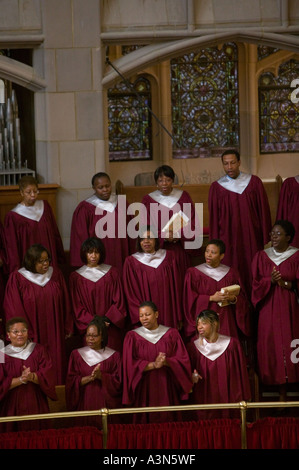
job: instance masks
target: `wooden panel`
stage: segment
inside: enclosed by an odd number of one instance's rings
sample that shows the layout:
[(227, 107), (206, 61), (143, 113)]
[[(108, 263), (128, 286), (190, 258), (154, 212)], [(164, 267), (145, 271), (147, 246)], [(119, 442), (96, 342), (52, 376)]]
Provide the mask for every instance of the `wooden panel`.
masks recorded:
[[(18, 186), (0, 186), (0, 218), (3, 224), (6, 213), (8, 212), (20, 202), (21, 198)], [(48, 201), (53, 211), (55, 218), (56, 216), (56, 193), (59, 186), (58, 184), (39, 184), (38, 187), (39, 191), (38, 199), (43, 199)]]

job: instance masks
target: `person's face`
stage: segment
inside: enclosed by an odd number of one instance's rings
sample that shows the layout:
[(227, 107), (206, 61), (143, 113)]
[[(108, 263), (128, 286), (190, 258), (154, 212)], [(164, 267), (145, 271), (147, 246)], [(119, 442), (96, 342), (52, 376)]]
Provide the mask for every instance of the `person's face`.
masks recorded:
[(168, 195), (172, 192), (173, 186), (173, 182), (172, 178), (168, 177), (164, 175), (160, 175), (157, 180), (157, 186), (159, 191), (164, 195)]
[(272, 229), (270, 233), (272, 247), (278, 251), (283, 251), (288, 247), (290, 239), (290, 236), (286, 234), (285, 230), (279, 225), (275, 225)]
[(86, 337), (86, 344), (92, 349), (98, 350), (101, 349), (102, 336), (101, 335), (98, 331), (97, 327), (95, 325), (91, 325), (87, 328)]
[(100, 254), (98, 251), (94, 250), (93, 251), (86, 253), (87, 263), (86, 263), (88, 267), (94, 267), (98, 266), (100, 259)]
[(199, 319), (197, 323), (197, 331), (200, 337), (202, 337), (208, 340), (212, 338), (217, 332), (217, 328), (216, 324), (200, 319)]
[(143, 234), (143, 238), (140, 241), (140, 246), (144, 253), (154, 253), (155, 251), (155, 239), (150, 231), (148, 231)]
[(40, 274), (44, 274), (48, 271), (49, 267), (50, 259), (49, 261), (48, 253), (45, 251), (43, 251), (39, 259), (36, 263), (35, 266), (36, 273)]
[(205, 260), (208, 265), (214, 268), (219, 266), (222, 259), (223, 259), (224, 255), (225, 254), (220, 254), (220, 248), (216, 245), (212, 244), (208, 244), (206, 248), (205, 253)]
[(240, 165), (241, 163), (234, 154), (230, 154), (228, 155), (224, 155), (222, 158), (223, 169), (228, 176), (234, 179), (238, 177), (240, 173)]
[(22, 197), (22, 202), (23, 202), (25, 206), (32, 206), (34, 205), (39, 193), (38, 189), (36, 185), (28, 185), (27, 187), (20, 191), (20, 193)]
[(140, 322), (146, 329), (151, 330), (156, 329), (158, 326), (158, 320), (157, 322), (158, 316), (158, 312), (154, 312), (152, 308), (148, 306), (144, 306), (139, 309), (139, 318)]
[(11, 326), (11, 327), (8, 333), (7, 334), (8, 337), (11, 342), (12, 346), (18, 347), (22, 347), (27, 343), (28, 339), (28, 330), (25, 324), (23, 323), (16, 323)]
[(95, 179), (93, 188), (97, 196), (102, 200), (109, 200), (110, 196), (111, 196), (112, 188), (110, 179), (106, 177), (101, 177)]

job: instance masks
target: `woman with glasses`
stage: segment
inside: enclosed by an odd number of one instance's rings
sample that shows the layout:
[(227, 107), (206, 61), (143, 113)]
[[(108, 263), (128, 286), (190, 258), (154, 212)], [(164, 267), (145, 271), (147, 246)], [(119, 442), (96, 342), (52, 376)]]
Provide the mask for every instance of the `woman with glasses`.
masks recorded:
[(66, 369), (66, 338), (73, 333), (73, 321), (68, 290), (62, 272), (57, 268), (50, 266), (51, 257), (49, 252), (43, 245), (35, 244), (28, 249), (24, 258), (23, 267), (10, 274), (6, 287), (4, 303), (5, 322), (15, 316), (15, 311), (27, 320), (29, 327), (29, 335), (33, 341), (41, 344), (47, 348), (53, 361), (53, 366), (56, 371), (56, 384), (64, 384)]
[[(31, 414), (38, 414), (49, 413), (49, 409), (47, 397), (53, 400), (57, 400), (55, 389), (55, 377), (53, 372), (52, 361), (45, 347), (37, 343), (30, 340), (27, 320), (22, 317), (13, 317), (6, 324), (6, 331), (9, 342), (0, 353), (4, 354), (0, 364), (0, 417), (17, 416)], [(45, 426), (45, 423), (38, 420), (30, 421), (9, 422), (1, 424), (0, 427), (2, 432), (38, 429)]]
[(65, 254), (61, 238), (52, 209), (48, 202), (45, 200), (38, 199), (38, 184), (34, 177), (30, 176), (23, 176), (18, 183), (22, 200), (10, 211), (6, 214), (4, 222), (4, 234), (6, 246), (7, 262), (8, 273), (10, 273), (14, 270), (20, 268), (26, 251), (32, 244), (39, 243), (43, 244), (52, 254), (52, 265), (57, 266), (65, 263)]
[[(121, 387), (122, 364), (120, 353), (107, 346), (109, 330), (106, 325), (104, 318), (96, 315), (87, 327), (85, 338), (87, 344), (83, 347), (72, 351), (70, 356), (66, 381), (66, 402), (68, 410), (74, 411), (99, 410), (103, 408), (120, 408), (121, 404), (122, 386)], [(82, 419), (84, 424), (101, 426), (101, 418), (95, 416)]]
[(280, 385), (281, 398), (283, 398), (287, 383), (294, 383), (299, 382), (299, 369), (297, 361), (293, 357), (293, 350), (292, 341), (299, 338), (299, 305), (298, 301), (299, 283), (299, 249), (292, 246), (295, 230), (293, 224), (286, 220), (277, 220), (270, 233), (271, 241), (271, 247), (257, 253), (254, 258), (252, 264), (253, 283), (252, 292), (252, 302), (258, 315), (257, 355), (258, 365), (258, 372), (262, 383), (268, 385)]

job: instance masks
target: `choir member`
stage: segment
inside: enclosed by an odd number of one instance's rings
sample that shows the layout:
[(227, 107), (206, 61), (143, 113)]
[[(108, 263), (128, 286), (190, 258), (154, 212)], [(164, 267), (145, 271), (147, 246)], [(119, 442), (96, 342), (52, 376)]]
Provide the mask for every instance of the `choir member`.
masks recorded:
[(291, 222), (294, 226), (295, 230), (295, 234), (294, 238), (292, 242), (292, 246), (299, 248), (299, 187), (299, 175), (297, 175), (292, 177), (286, 178), (281, 187), (279, 197), (276, 220), (287, 220)]
[(122, 273), (122, 269), (124, 260), (132, 251), (132, 240), (127, 234), (127, 226), (131, 218), (127, 213), (127, 202), (124, 207), (120, 207), (119, 198), (116, 194), (112, 193), (112, 187), (110, 177), (105, 173), (101, 172), (96, 174), (92, 178), (92, 186), (94, 194), (79, 203), (73, 214), (71, 229), (70, 244), (70, 260), (71, 266), (77, 267), (81, 267), (80, 249), (82, 244), (87, 238), (96, 237), (101, 238), (105, 246), (107, 258), (106, 262), (115, 267)]
[(5, 289), (6, 282), (7, 278), (6, 259), (6, 254), (4, 238), (4, 228), (2, 223), (0, 220), (0, 339), (4, 339), (5, 335), (4, 314), (3, 305)]
[(50, 266), (51, 256), (48, 250), (40, 244), (35, 244), (28, 249), (25, 255), (23, 267), (10, 274), (6, 287), (4, 301), (5, 322), (17, 314), (22, 316), (28, 321), (29, 336), (34, 342), (39, 343), (47, 348), (52, 359), (56, 374), (56, 385), (64, 384), (67, 363), (66, 354), (66, 340), (73, 332), (73, 319), (71, 311), (71, 304), (65, 280), (59, 268)]
[(292, 340), (299, 338), (299, 305), (298, 301), (299, 283), (299, 249), (291, 245), (295, 232), (293, 223), (283, 220), (277, 220), (271, 231), (271, 247), (258, 252), (255, 256), (252, 263), (253, 284), (252, 293), (252, 301), (258, 315), (257, 355), (258, 371), (261, 382), (267, 385), (280, 385), (281, 396), (283, 398), (287, 383), (299, 382), (299, 369), (297, 361), (292, 361)]
[(262, 250), (269, 240), (269, 232), (271, 228), (271, 217), (268, 199), (262, 182), (257, 176), (240, 172), (241, 161), (239, 153), (235, 150), (226, 150), (222, 155), (222, 162), (225, 175), (211, 184), (209, 192), (209, 228), (210, 238), (215, 238), (223, 240), (227, 248), (223, 263), (234, 268), (239, 272), (248, 297), (251, 295), (251, 262), (254, 255), (257, 251)]
[[(162, 165), (155, 170), (154, 175), (155, 182), (157, 186), (156, 190), (143, 197), (142, 202), (146, 209), (147, 215), (146, 224), (152, 226), (154, 230), (157, 230), (161, 248), (173, 251), (180, 269), (184, 274), (188, 267), (192, 265), (192, 258), (199, 256), (202, 242), (200, 234), (201, 229), (193, 201), (187, 191), (173, 187), (175, 176), (174, 170), (169, 165)], [(163, 231), (166, 224), (173, 215), (182, 212), (186, 225), (178, 231), (173, 232), (172, 227), (169, 230)], [(145, 221), (141, 219), (144, 225)]]
[(65, 254), (61, 238), (55, 218), (51, 207), (47, 201), (38, 199), (38, 184), (34, 177), (30, 176), (23, 176), (18, 182), (22, 201), (7, 213), (4, 220), (4, 234), (6, 247), (7, 263), (8, 272), (10, 273), (21, 267), (27, 249), (33, 244), (40, 243), (46, 247), (52, 255), (52, 265), (56, 267), (65, 263)]
[[(212, 310), (203, 310), (197, 317), (196, 322), (197, 338), (188, 344), (187, 348), (190, 358), (192, 370), (193, 390), (190, 396), (190, 404), (236, 403), (251, 400), (251, 395), (250, 386), (245, 357), (239, 341), (235, 338), (225, 335), (219, 334), (219, 316)], [(217, 410), (200, 410), (195, 412), (198, 419), (228, 418), (239, 417), (239, 409), (236, 414), (232, 411), (228, 409), (223, 411)]]
[[(244, 289), (241, 288), (242, 284), (239, 274), (234, 268), (222, 264), (226, 248), (223, 240), (213, 239), (207, 243), (205, 251), (205, 262), (195, 267), (190, 267), (187, 271), (185, 278), (183, 298), (183, 302), (185, 321), (185, 334), (188, 339), (195, 335), (194, 326), (197, 315), (203, 310), (215, 310), (219, 316), (220, 328), (219, 333), (241, 339), (242, 335), (250, 336), (251, 331), (250, 329), (251, 323), (250, 319), (251, 307), (250, 303), (246, 296)], [(225, 287), (233, 285), (240, 285), (240, 292), (238, 296), (230, 294), (225, 291)]]
[[(108, 342), (109, 329), (106, 326), (104, 318), (96, 315), (89, 324), (86, 331), (86, 346), (72, 351), (70, 356), (65, 387), (67, 410), (74, 411), (99, 410), (103, 408), (120, 408), (122, 399), (122, 385), (121, 381), (122, 373), (122, 363), (120, 353), (107, 346)], [(93, 417), (83, 419), (85, 424), (101, 426), (101, 419)], [(110, 422), (115, 422), (116, 420), (109, 417)]]
[(76, 326), (79, 333), (82, 338), (90, 321), (97, 315), (104, 318), (109, 326), (108, 346), (121, 352), (122, 348), (127, 314), (125, 298), (123, 290), (122, 280), (118, 270), (109, 264), (105, 264), (106, 252), (103, 242), (99, 238), (93, 237), (84, 241), (80, 250), (80, 257), (82, 266), (77, 270), (71, 273), (69, 279), (69, 286)]
[[(128, 332), (125, 337), (123, 352), (123, 404), (135, 407), (151, 407), (179, 405), (187, 399), (192, 386), (190, 361), (186, 349), (179, 332), (174, 328), (167, 327), (158, 322), (159, 313), (154, 303), (150, 301), (141, 302), (139, 311), (141, 327), (135, 329)], [(135, 413), (134, 422), (151, 422), (172, 421), (181, 418), (174, 411), (162, 413)]]
[[(0, 415), (2, 417), (49, 413), (48, 397), (53, 400), (57, 400), (55, 389), (55, 378), (51, 358), (46, 349), (40, 344), (30, 341), (28, 333), (28, 324), (25, 318), (21, 317), (12, 317), (6, 324), (6, 332), (10, 343), (3, 348), (4, 360), (0, 362)], [(2, 428), (2, 432), (39, 429), (47, 425), (38, 420), (30, 421), (19, 421), (3, 423)]]
[(144, 229), (141, 228), (140, 235), (137, 240), (137, 252), (126, 258), (124, 265), (123, 273), (124, 289), (131, 321), (133, 327), (140, 326), (139, 319), (139, 307), (141, 302), (150, 299), (154, 302), (160, 312), (159, 321), (166, 326), (181, 329), (183, 317), (182, 312), (182, 297), (183, 277), (176, 263), (172, 252), (164, 249), (159, 248), (159, 239), (148, 227)]

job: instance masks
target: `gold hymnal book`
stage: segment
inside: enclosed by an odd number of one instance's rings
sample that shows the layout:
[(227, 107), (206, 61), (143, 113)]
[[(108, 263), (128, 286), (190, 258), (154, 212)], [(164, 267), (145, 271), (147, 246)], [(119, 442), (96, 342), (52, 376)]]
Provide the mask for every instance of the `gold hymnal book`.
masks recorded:
[(180, 231), (183, 227), (187, 225), (189, 221), (189, 219), (180, 209), (180, 211), (174, 214), (173, 215), (164, 227), (163, 226), (162, 232), (171, 232), (174, 234)]
[(221, 289), (221, 293), (223, 293), (227, 292), (231, 295), (235, 296), (236, 300), (233, 302), (226, 301), (222, 301), (218, 302), (218, 305), (222, 307), (234, 303), (232, 304), (236, 303), (237, 299), (238, 294), (239, 296), (240, 289), (240, 285), (236, 284), (228, 286), (227, 286)]

